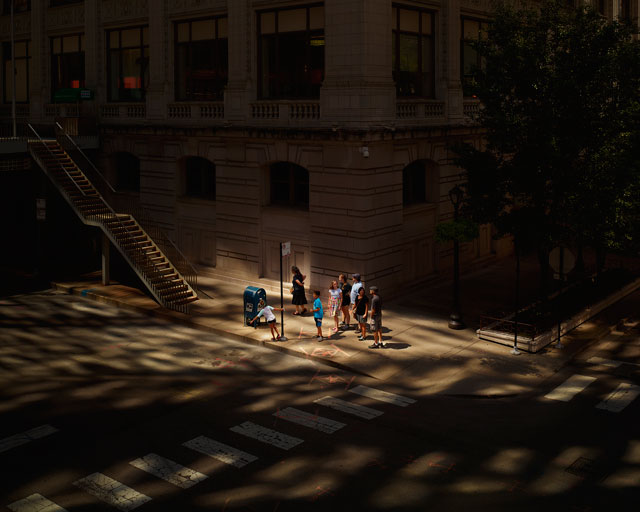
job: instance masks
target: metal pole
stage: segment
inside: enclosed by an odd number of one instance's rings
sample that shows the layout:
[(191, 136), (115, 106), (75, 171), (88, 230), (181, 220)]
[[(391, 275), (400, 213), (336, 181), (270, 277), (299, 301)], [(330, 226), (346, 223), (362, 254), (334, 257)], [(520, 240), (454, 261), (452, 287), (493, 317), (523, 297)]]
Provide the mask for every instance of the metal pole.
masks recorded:
[(562, 318), (561, 301), (561, 297), (563, 286), (563, 281), (564, 251), (564, 247), (560, 247), (559, 264), (559, 289), (557, 297), (558, 304), (557, 308), (558, 312), (557, 342), (556, 347), (560, 349), (564, 348), (561, 342), (561, 328)]
[(281, 330), (282, 332), (280, 338), (281, 341), (287, 341), (287, 338), (285, 337), (284, 314), (283, 283), (283, 267), (282, 263), (283, 255), (283, 244), (284, 243), (280, 242), (280, 293), (281, 305), (280, 303), (281, 311)]
[(517, 347), (518, 328), (519, 296), (519, 288), (520, 266), (520, 259), (519, 246), (517, 236), (514, 239), (515, 250), (516, 256), (516, 272), (515, 295), (515, 305), (514, 328), (514, 344), (513, 349), (511, 353), (514, 355), (520, 355), (520, 352)]
[(16, 108), (16, 79), (15, 56), (14, 24), (14, 0), (11, 0), (10, 5), (10, 26), (11, 48), (11, 57), (12, 79), (12, 120), (13, 138), (17, 137)]
[[(460, 313), (459, 296), (459, 242), (457, 238), (453, 242), (453, 247), (454, 251), (453, 258), (453, 308), (448, 325), (449, 328), (458, 330), (466, 328)], [(459, 201), (454, 202), (454, 221), (458, 221), (459, 205)]]

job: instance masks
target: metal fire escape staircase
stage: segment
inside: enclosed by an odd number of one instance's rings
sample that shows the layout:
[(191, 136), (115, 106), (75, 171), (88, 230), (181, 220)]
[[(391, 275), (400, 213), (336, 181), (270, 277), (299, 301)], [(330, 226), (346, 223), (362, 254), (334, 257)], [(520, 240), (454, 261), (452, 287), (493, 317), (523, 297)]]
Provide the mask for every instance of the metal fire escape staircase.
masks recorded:
[[(189, 304), (197, 300), (197, 272), (163, 231), (149, 220), (148, 215), (140, 206), (132, 201), (117, 210), (128, 213), (117, 213), (105, 199), (106, 194), (117, 201), (117, 195), (113, 188), (70, 137), (64, 131), (57, 123), (56, 139), (42, 139), (31, 125), (29, 126), (36, 137), (29, 142), (30, 154), (85, 225), (98, 226), (139, 277), (159, 304), (170, 309), (187, 312)], [(93, 182), (70, 156), (69, 151), (86, 161), (85, 170), (91, 170)], [(93, 185), (101, 182), (101, 192)]]

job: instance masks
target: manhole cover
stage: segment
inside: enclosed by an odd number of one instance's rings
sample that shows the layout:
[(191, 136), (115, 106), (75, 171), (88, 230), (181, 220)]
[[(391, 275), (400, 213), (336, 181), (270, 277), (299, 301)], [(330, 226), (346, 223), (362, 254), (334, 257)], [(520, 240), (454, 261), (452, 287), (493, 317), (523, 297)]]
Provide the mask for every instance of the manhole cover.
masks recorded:
[(585, 479), (590, 479), (601, 480), (604, 476), (603, 468), (597, 464), (593, 459), (582, 457), (578, 457), (566, 470), (566, 471), (579, 477)]

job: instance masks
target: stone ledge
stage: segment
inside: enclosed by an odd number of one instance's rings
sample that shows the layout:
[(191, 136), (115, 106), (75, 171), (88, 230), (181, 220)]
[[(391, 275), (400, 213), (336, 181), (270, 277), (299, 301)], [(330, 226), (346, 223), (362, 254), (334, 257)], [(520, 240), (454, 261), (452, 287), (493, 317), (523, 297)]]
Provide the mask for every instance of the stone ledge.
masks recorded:
[[(613, 293), (596, 304), (583, 310), (569, 319), (561, 323), (560, 330), (560, 336), (563, 336), (575, 328), (593, 317), (611, 305), (640, 288), (640, 277), (619, 290)], [(555, 327), (545, 331), (534, 337), (518, 335), (518, 348), (530, 353), (535, 353), (552, 343), (558, 339), (558, 329)], [(476, 333), (479, 339), (493, 342), (512, 347), (514, 343), (514, 334), (489, 329), (478, 329)]]

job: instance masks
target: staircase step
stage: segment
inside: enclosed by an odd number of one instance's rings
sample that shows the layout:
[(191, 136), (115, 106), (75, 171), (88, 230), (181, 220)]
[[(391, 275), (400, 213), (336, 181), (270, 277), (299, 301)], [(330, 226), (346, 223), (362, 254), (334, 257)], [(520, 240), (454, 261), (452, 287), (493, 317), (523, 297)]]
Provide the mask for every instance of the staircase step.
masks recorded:
[(185, 305), (198, 300), (200, 299), (197, 296), (193, 295), (189, 297), (187, 297), (187, 298), (172, 302), (172, 304), (177, 305)]

